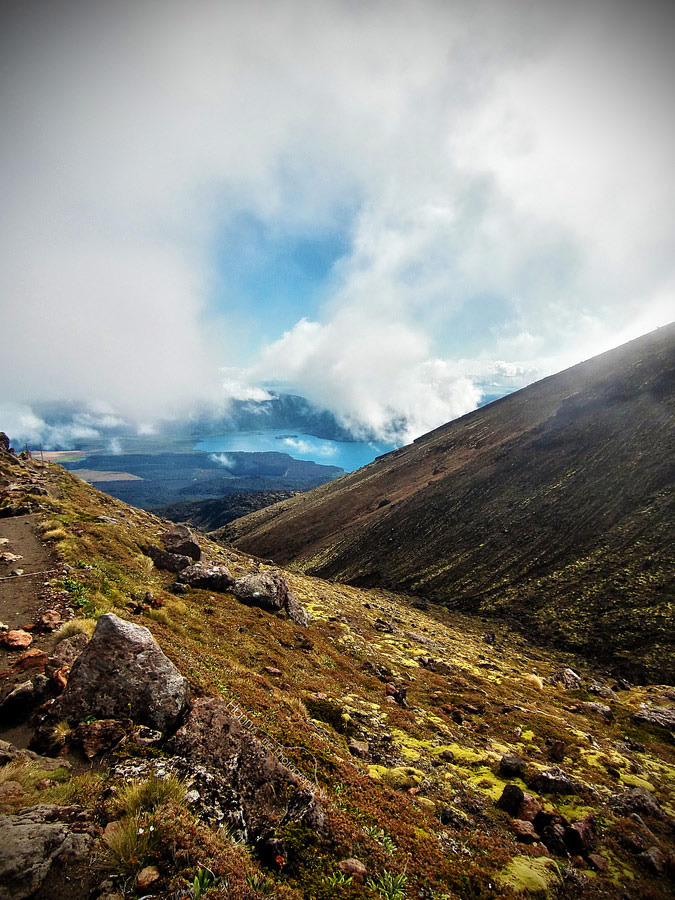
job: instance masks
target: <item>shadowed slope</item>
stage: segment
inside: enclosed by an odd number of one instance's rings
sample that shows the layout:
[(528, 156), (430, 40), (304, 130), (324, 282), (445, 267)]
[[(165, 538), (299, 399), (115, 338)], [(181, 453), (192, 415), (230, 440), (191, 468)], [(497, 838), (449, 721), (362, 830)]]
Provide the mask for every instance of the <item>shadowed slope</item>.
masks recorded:
[(673, 539), (672, 516), (673, 385), (675, 381), (675, 326), (671, 325), (542, 381), (431, 432), (411, 444), (342, 479), (234, 522), (220, 534), (242, 549), (310, 573), (358, 584), (400, 589), (467, 610), (504, 616), (539, 635), (567, 646), (620, 660), (634, 675), (673, 676), (673, 663), (666, 660), (673, 627)]

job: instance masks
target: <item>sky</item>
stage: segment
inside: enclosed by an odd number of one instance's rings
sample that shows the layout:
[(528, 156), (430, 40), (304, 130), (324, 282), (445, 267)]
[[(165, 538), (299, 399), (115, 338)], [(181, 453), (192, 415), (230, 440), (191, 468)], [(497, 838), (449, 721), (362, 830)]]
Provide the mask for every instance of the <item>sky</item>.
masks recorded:
[(675, 319), (675, 196), (672, 86), (675, 82), (675, 12), (664, 2), (505, 0), (193, 0), (81, 2), (5, 0), (0, 10), (0, 260), (2, 360), (0, 427), (40, 431), (37, 401), (69, 399), (82, 405), (75, 428), (92, 429), (118, 418), (148, 430), (155, 419), (186, 414), (199, 403), (221, 407), (230, 397), (261, 399), (269, 389), (292, 389), (333, 412), (356, 433), (403, 442), (474, 408), (486, 394), (514, 389)]

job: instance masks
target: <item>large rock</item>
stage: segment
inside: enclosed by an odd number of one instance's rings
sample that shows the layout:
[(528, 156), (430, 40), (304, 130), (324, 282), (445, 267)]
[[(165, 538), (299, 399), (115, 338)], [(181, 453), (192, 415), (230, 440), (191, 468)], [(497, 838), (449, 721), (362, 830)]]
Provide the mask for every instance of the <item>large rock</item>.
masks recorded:
[(195, 535), (187, 525), (180, 524), (174, 526), (165, 532), (161, 537), (162, 542), (165, 548), (169, 553), (187, 556), (196, 561), (201, 560), (201, 549)]
[(543, 679), (545, 684), (555, 685), (559, 685), (568, 690), (579, 689), (582, 685), (580, 676), (569, 667), (563, 667), (555, 671), (549, 676)]
[(200, 564), (196, 564), (183, 569), (178, 576), (179, 581), (192, 587), (219, 592), (228, 592), (232, 587), (233, 583), (233, 579), (229, 570), (226, 566), (207, 566)]
[(553, 767), (546, 770), (539, 772), (528, 781), (528, 786), (538, 793), (567, 794), (578, 794), (582, 786), (571, 780), (564, 771), (564, 770), (558, 767)]
[(79, 807), (64, 807), (40, 805), (26, 809), (15, 815), (0, 816), (0, 900), (23, 900), (35, 894), (51, 877), (52, 871), (55, 866), (88, 861), (94, 847), (94, 829), (87, 813)]
[[(292, 822), (303, 824), (316, 831), (324, 828), (324, 814), (308, 783), (304, 783), (278, 760), (277, 755), (283, 759), (283, 750), (265, 738), (270, 750), (249, 731), (245, 730), (221, 698), (198, 699), (185, 722), (167, 745), (167, 750), (184, 761), (185, 775), (198, 791), (217, 792), (222, 818), (245, 839), (263, 849), (275, 841), (275, 829)], [(234, 710), (241, 719), (245, 721), (239, 710)]]
[(165, 732), (175, 724), (187, 706), (189, 698), (188, 683), (161, 650), (147, 628), (124, 621), (113, 614), (106, 614), (100, 617), (91, 639), (74, 664), (65, 691), (55, 702), (49, 716), (64, 718), (74, 725), (91, 716), (110, 719), (131, 718), (134, 722)]
[(671, 707), (665, 707), (649, 706), (645, 704), (641, 704), (640, 708), (637, 712), (633, 714), (633, 719), (637, 724), (645, 723), (658, 726), (670, 730), (675, 730), (675, 708)]
[(646, 789), (642, 787), (637, 787), (614, 796), (610, 799), (609, 804), (611, 808), (627, 816), (634, 815), (647, 815), (662, 820), (665, 816), (664, 812), (659, 802), (656, 797)]
[(247, 575), (235, 580), (231, 588), (232, 593), (241, 601), (248, 604), (258, 606), (271, 612), (277, 612), (285, 610), (291, 620), (302, 626), (307, 626), (311, 620), (308, 613), (301, 604), (296, 594), (290, 590), (282, 573), (276, 570)]
[(154, 545), (147, 545), (142, 548), (144, 553), (151, 559), (157, 568), (176, 573), (180, 572), (192, 564), (192, 559), (188, 555), (172, 553), (162, 549)]

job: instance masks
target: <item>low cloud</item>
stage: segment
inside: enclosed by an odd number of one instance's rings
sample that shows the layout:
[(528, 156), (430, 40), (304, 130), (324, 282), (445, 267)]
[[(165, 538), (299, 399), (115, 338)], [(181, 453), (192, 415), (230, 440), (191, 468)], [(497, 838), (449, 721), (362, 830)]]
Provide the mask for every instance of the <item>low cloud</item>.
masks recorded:
[(213, 453), (208, 456), (213, 461), (218, 463), (228, 470), (233, 470), (236, 464), (234, 460), (226, 454), (222, 453)]

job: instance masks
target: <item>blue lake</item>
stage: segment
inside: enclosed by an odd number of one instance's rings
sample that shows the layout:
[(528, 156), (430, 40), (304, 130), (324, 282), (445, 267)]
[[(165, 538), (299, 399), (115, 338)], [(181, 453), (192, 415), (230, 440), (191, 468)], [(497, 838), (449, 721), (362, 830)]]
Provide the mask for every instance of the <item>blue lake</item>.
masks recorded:
[(237, 432), (204, 439), (195, 445), (193, 449), (213, 453), (244, 452), (278, 452), (285, 453), (296, 459), (315, 462), (319, 464), (338, 466), (349, 472), (364, 466), (380, 455), (395, 449), (394, 445), (378, 442), (343, 442), (324, 439), (290, 430), (263, 430), (251, 432)]

